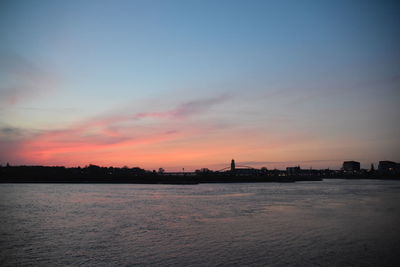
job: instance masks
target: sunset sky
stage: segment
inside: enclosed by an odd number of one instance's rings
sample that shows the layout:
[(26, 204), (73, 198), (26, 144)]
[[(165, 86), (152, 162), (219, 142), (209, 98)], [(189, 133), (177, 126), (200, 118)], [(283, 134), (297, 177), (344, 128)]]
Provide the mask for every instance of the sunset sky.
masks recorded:
[(38, 1), (2, 1), (0, 6), (0, 164), (84, 166), (88, 164), (107, 166), (138, 166), (149, 170), (164, 167), (167, 171), (190, 170), (205, 167), (216, 170), (228, 166), (233, 157), (239, 164), (257, 167), (280, 168), (296, 165), (306, 168), (339, 168), (344, 160), (358, 160), (365, 168), (381, 160), (400, 161), (400, 5), (393, 1), (217, 1), (133, 1)]

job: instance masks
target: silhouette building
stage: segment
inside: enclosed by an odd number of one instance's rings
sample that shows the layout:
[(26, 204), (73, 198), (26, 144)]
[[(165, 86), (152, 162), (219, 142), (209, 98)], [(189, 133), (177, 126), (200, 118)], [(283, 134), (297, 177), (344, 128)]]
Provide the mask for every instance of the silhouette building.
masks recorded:
[(231, 161), (231, 171), (234, 172), (235, 170), (235, 162), (233, 158)]
[(388, 173), (397, 171), (399, 168), (399, 164), (395, 163), (397, 162), (387, 161), (379, 161), (378, 170), (381, 172)]
[(360, 171), (360, 162), (352, 161), (344, 161), (343, 164), (343, 170), (346, 171)]
[(286, 170), (288, 176), (297, 175), (299, 175), (301, 170), (300, 167), (301, 166), (297, 166), (295, 167), (287, 167)]

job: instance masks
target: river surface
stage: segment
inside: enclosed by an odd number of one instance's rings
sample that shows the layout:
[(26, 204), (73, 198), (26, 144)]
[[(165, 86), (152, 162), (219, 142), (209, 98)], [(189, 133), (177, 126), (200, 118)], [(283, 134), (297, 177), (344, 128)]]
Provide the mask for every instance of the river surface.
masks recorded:
[(174, 185), (96, 184), (0, 184), (0, 266), (227, 266), (393, 266), (400, 262), (400, 181), (348, 180), (326, 180), (321, 182), (226, 184)]

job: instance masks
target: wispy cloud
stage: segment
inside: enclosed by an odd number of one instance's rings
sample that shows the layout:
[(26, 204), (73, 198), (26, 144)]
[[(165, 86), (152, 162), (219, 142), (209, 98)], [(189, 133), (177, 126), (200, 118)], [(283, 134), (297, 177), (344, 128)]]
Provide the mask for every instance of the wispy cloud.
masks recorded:
[(31, 138), (31, 137), (40, 133), (41, 131), (36, 130), (32, 129), (22, 129), (22, 128), (6, 126), (2, 125), (1, 127), (0, 125), (0, 139), (6, 141), (23, 139), (27, 138)]
[[(180, 127), (178, 130), (174, 124), (175, 120), (179, 120), (180, 123), (184, 122), (197, 114), (205, 112), (213, 106), (226, 100), (230, 97), (226, 95), (220, 95), (218, 96), (190, 101), (179, 104), (173, 108), (164, 111), (150, 112), (142, 112), (125, 115), (105, 115), (83, 121), (62, 129), (52, 130), (35, 131), (9, 127), (4, 127), (0, 129), (0, 133), (4, 138), (3, 140), (13, 141), (15, 151), (18, 150), (20, 157), (34, 161), (39, 160), (47, 160), (60, 155), (68, 155), (84, 153), (90, 151), (94, 153), (107, 150), (120, 151), (124, 151), (128, 148), (134, 149), (137, 146), (169, 141), (181, 138), (193, 134), (193, 129)], [(151, 127), (142, 125), (142, 120), (155, 117), (157, 121), (151, 123)], [(12, 147), (8, 144), (5, 153), (11, 153)], [(4, 154), (0, 156), (4, 161), (8, 156)], [(4, 148), (6, 144), (2, 144)]]
[(335, 161), (337, 159), (325, 159), (321, 160), (307, 160), (289, 161), (246, 161), (238, 162), (238, 164), (249, 165), (260, 165), (264, 164), (268, 165), (273, 164), (298, 164), (302, 163), (306, 164), (311, 163), (319, 163)]
[[(119, 110), (119, 114), (113, 115), (104, 115), (84, 122), (79, 125), (79, 127), (108, 126), (112, 124), (123, 122), (132, 122), (143, 119), (149, 118), (172, 119), (186, 119), (197, 114), (204, 112), (214, 106), (230, 99), (230, 94), (222, 94), (217, 96), (189, 101), (179, 104), (174, 107), (173, 108), (161, 111), (152, 111), (140, 112), (131, 114), (125, 111), (120, 111)], [(122, 115), (120, 113), (128, 113)]]
[(54, 75), (42, 69), (20, 56), (12, 53), (0, 53), (0, 104), (7, 106), (16, 104), (28, 98), (34, 97), (41, 93), (52, 90), (57, 86), (57, 80)]

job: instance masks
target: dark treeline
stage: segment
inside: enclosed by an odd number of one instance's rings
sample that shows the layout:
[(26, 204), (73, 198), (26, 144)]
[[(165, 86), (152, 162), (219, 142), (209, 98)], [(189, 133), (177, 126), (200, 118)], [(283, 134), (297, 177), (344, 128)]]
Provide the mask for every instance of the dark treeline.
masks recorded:
[(94, 165), (90, 165), (85, 167), (75, 167), (69, 168), (57, 166), (0, 166), (0, 182), (5, 183), (131, 183), (154, 184), (186, 184), (209, 183), (228, 183), (251, 182), (285, 182), (308, 181), (319, 181), (323, 179), (335, 178), (352, 179), (399, 179), (399, 173), (384, 173), (376, 171), (369, 171), (349, 172), (325, 169), (323, 170), (302, 170), (299, 168), (294, 174), (284, 170), (250, 169), (239, 169), (221, 172), (217, 171), (212, 171), (206, 168), (192, 172), (187, 172), (167, 173), (161, 168), (157, 171), (150, 171), (137, 167), (132, 168), (102, 167)]
[[(130, 168), (125, 167), (121, 168), (111, 167), (102, 167), (94, 165), (90, 165), (82, 168), (78, 167), (69, 168), (57, 166), (12, 166), (0, 167), (0, 182), (30, 182), (45, 183), (49, 182), (56, 183), (163, 183), (163, 182), (167, 183), (164, 178), (169, 178), (157, 174), (159, 173), (147, 171), (138, 167)], [(182, 180), (183, 184), (186, 181)]]
[(5, 183), (119, 183), (168, 184), (186, 184), (209, 183), (249, 182), (295, 182), (294, 178), (275, 175), (268, 175), (254, 172), (249, 174), (242, 174), (230, 172), (218, 172), (199, 170), (195, 172), (167, 173), (161, 168), (158, 172), (154, 171), (148, 171), (138, 167), (131, 168), (125, 167), (121, 168), (111, 167), (102, 167), (94, 165), (90, 165), (85, 167), (76, 167), (70, 168), (55, 166), (51, 167), (45, 166), (10, 166), (0, 167), (0, 182)]

